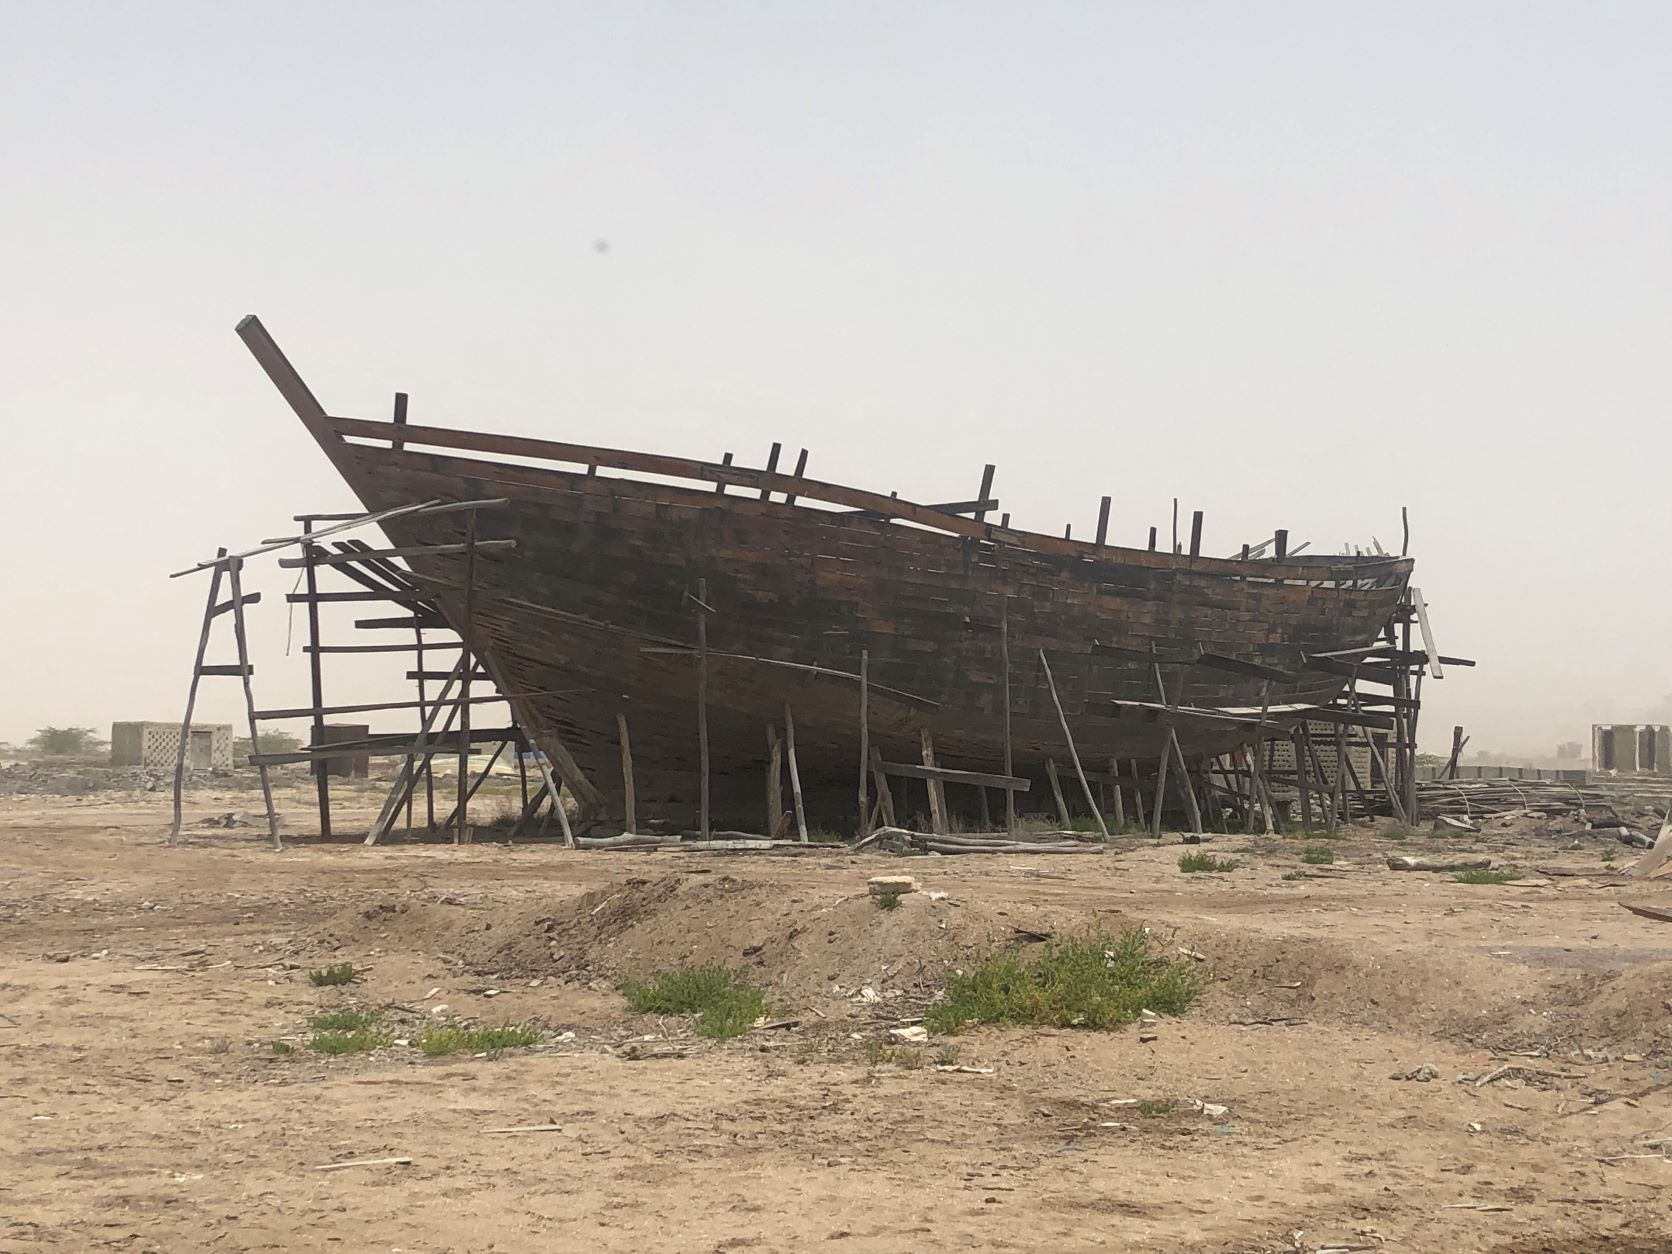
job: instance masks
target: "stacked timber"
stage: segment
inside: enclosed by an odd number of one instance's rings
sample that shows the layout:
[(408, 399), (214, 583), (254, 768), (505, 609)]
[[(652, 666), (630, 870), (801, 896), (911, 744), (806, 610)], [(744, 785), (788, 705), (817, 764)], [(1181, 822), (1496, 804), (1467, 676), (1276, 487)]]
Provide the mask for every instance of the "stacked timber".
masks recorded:
[(1040, 833), (1029, 838), (1011, 836), (1005, 833), (968, 833), (964, 834), (924, 833), (896, 827), (880, 828), (853, 847), (904, 852), (935, 853), (945, 855), (992, 853), (1030, 854), (1096, 854), (1105, 852), (1107, 847), (1100, 836), (1068, 831)]

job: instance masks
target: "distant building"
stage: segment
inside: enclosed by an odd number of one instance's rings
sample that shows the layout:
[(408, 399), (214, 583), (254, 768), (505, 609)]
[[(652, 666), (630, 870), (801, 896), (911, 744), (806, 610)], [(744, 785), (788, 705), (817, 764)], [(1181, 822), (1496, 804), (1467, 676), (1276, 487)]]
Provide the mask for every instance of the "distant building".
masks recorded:
[(1666, 725), (1638, 724), (1616, 724), (1612, 725), (1593, 725), (1592, 765), (1594, 770), (1619, 775), (1647, 775), (1672, 776), (1672, 729)]
[[(112, 766), (139, 766), (149, 769), (173, 771), (180, 747), (180, 724), (174, 722), (113, 722), (110, 740)], [(233, 728), (231, 724), (203, 724), (190, 725), (185, 766), (191, 770), (231, 770), (233, 766)]]

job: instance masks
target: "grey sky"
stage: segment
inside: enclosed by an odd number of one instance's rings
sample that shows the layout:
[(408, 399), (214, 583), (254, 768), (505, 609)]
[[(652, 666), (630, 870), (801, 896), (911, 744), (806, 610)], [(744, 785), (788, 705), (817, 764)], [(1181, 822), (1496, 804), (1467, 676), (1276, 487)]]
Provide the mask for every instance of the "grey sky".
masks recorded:
[[(1206, 547), (1225, 553), (1282, 525), (1320, 549), (1398, 539), (1401, 504), (1442, 647), (1482, 661), (1425, 691), (1429, 748), (1463, 722), (1481, 746), (1543, 752), (1600, 720), (1634, 720), (1672, 693), (1666, 344), (1672, 336), (1671, 8), (1658, 4), (763, 4), (9, 3), (0, 3), (0, 406), (4, 419), (0, 738), (23, 739), (39, 724), (178, 717), (205, 586), (165, 574), (214, 550), (276, 533), (297, 510), (345, 508), (349, 495), (231, 332), (239, 315), (258, 312), (333, 413), (384, 417), (396, 388), (411, 392), (413, 419), (760, 462), (771, 439), (812, 448), (810, 472), (929, 500), (970, 496), (986, 460), (1018, 524), (1091, 529), (1101, 493), (1114, 494), (1114, 537), (1137, 544), (1171, 505), (1206, 510)], [(283, 658), (284, 610), (268, 603), (254, 621), (263, 705), (302, 695), (302, 657)], [(394, 665), (343, 674), (333, 694), (388, 699)], [(220, 680), (205, 713), (232, 718), (237, 685)], [(288, 583), (269, 564), (253, 580), (274, 600)]]

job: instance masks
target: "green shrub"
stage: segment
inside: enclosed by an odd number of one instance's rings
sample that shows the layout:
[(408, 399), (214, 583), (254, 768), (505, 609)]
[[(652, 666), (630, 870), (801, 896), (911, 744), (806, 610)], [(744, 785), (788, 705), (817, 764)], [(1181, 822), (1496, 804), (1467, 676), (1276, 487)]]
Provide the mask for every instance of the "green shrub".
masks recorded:
[(328, 966), (320, 970), (312, 970), (307, 973), (308, 981), (315, 986), (337, 986), (351, 984), (357, 977), (357, 973), (351, 963), (342, 963)]
[(390, 1045), (392, 1040), (387, 1033), (375, 1028), (362, 1028), (348, 1031), (333, 1030), (317, 1032), (310, 1041), (310, 1049), (330, 1055), (343, 1055), (369, 1051)]
[(1218, 857), (1204, 852), (1189, 852), (1180, 856), (1178, 863), (1180, 871), (1186, 873), (1200, 873), (1204, 872), (1219, 873), (1232, 871), (1238, 866), (1237, 862), (1231, 859)]
[(1331, 865), (1335, 860), (1335, 852), (1330, 848), (1318, 846), (1312, 846), (1303, 850), (1300, 856), (1301, 862), (1308, 865)]
[(1453, 878), (1457, 883), (1480, 885), (1493, 885), (1509, 883), (1520, 878), (1520, 872), (1513, 870), (1465, 870), (1453, 873)]
[(504, 1049), (531, 1045), (539, 1039), (541, 1031), (531, 1024), (508, 1024), (494, 1027), (483, 1026), (474, 1028), (453, 1026), (428, 1028), (415, 1041), (419, 1050), (427, 1056), (435, 1057), (460, 1052), (497, 1054)]
[(648, 981), (626, 981), (621, 988), (631, 1008), (640, 1013), (694, 1015), (697, 1033), (714, 1039), (727, 1039), (747, 1032), (755, 1020), (767, 1014), (768, 1006), (761, 992), (746, 982), (740, 973), (717, 964), (658, 972)]
[(954, 973), (947, 983), (944, 999), (927, 1010), (923, 1022), (931, 1031), (949, 1033), (971, 1024), (1001, 1023), (1102, 1029), (1136, 1021), (1143, 1008), (1165, 1014), (1181, 1014), (1207, 983), (1206, 970), (1189, 960), (1164, 958), (1152, 953), (1149, 936), (1139, 927), (1113, 937), (1098, 929), (1082, 936), (1050, 940), (1036, 958), (1025, 961), (1015, 950), (992, 954), (967, 973)]
[(313, 1016), (309, 1019), (309, 1026), (316, 1031), (342, 1031), (351, 1032), (374, 1027), (377, 1021), (377, 1016), (371, 1012), (349, 1009), (343, 1009), (321, 1013)]

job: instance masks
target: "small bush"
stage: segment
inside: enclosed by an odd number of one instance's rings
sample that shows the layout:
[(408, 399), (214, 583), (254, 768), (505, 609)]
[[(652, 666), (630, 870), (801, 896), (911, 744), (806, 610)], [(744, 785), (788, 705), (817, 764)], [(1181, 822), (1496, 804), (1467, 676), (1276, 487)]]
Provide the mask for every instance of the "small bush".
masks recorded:
[(754, 1021), (767, 1013), (768, 1006), (761, 992), (746, 982), (740, 973), (716, 964), (658, 972), (648, 982), (628, 981), (621, 988), (631, 1008), (640, 1013), (696, 1015), (695, 1026), (698, 1034), (716, 1039), (726, 1039), (746, 1033)]
[(374, 1027), (378, 1019), (374, 1013), (350, 1009), (343, 1009), (318, 1014), (310, 1018), (309, 1027), (316, 1031), (330, 1031), (349, 1032), (358, 1031)]
[(1466, 870), (1453, 873), (1453, 879), (1460, 884), (1492, 885), (1509, 883), (1520, 878), (1520, 872), (1513, 870)]
[(350, 984), (357, 978), (357, 973), (350, 962), (331, 965), (319, 970), (311, 970), (306, 974), (311, 985), (318, 986), (338, 986)]
[(1180, 856), (1178, 861), (1179, 871), (1186, 873), (1222, 873), (1234, 870), (1238, 865), (1233, 859), (1221, 858), (1202, 852), (1190, 852)]
[(971, 1024), (1001, 1023), (1061, 1027), (1108, 1028), (1135, 1021), (1143, 1008), (1166, 1014), (1181, 1014), (1207, 983), (1207, 971), (1190, 960), (1161, 958), (1151, 952), (1149, 936), (1139, 927), (1112, 937), (1098, 929), (1083, 936), (1048, 941), (1039, 956), (1028, 962), (1013, 950), (989, 956), (968, 973), (954, 973), (947, 983), (944, 1000), (927, 1009), (923, 1022), (932, 1032), (949, 1033)]
[(280, 1040), (276, 1040), (271, 1043), (272, 1052), (276, 1055), (287, 1055), (293, 1052), (293, 1047), (287, 1042)]
[(898, 909), (902, 894), (897, 892), (874, 894), (874, 899), (879, 909), (886, 911), (892, 911)]
[(864, 1051), (868, 1062), (873, 1066), (887, 1064), (906, 1069), (919, 1069), (924, 1065), (925, 1057), (923, 1051), (906, 1045), (891, 1045), (879, 1038), (872, 1037), (864, 1042)]
[(330, 1055), (344, 1055), (369, 1051), (392, 1044), (392, 1038), (380, 1029), (370, 1028), (361, 1028), (356, 1030), (344, 1031), (333, 1030), (316, 1032), (309, 1044), (311, 1049)]
[(1168, 1115), (1175, 1110), (1176, 1104), (1173, 1100), (1164, 1099), (1162, 1100), (1143, 1100), (1139, 1102), (1136, 1109), (1139, 1115), (1147, 1117), (1158, 1117)]
[(508, 1024), (495, 1027), (442, 1027), (426, 1029), (418, 1038), (416, 1043), (421, 1052), (430, 1057), (442, 1056), (460, 1052), (497, 1054), (504, 1049), (526, 1046), (536, 1042), (541, 1034), (537, 1027), (527, 1024)]
[(1308, 865), (1331, 865), (1335, 860), (1335, 852), (1330, 848), (1318, 846), (1312, 846), (1303, 850), (1300, 856), (1301, 862)]
[(1306, 871), (1296, 869), (1286, 872), (1280, 878), (1285, 881), (1302, 881), (1311, 878)]

